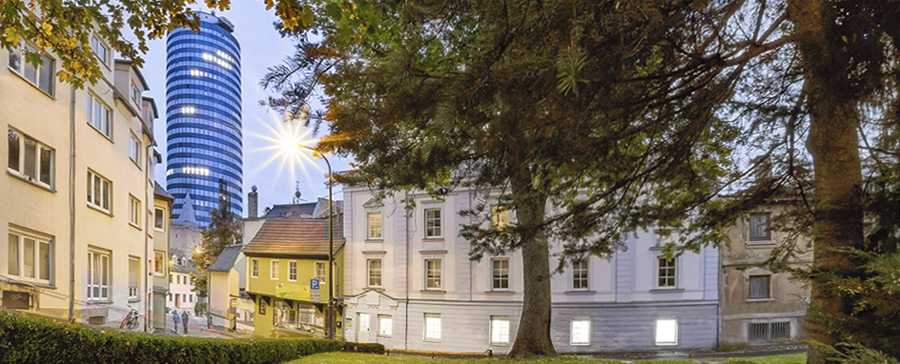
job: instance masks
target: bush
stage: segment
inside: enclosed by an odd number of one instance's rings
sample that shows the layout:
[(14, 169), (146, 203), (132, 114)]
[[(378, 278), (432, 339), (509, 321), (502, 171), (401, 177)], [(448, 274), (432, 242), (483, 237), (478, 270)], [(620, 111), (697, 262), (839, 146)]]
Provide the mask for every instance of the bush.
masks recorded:
[(740, 343), (722, 342), (716, 351), (719, 352), (729, 352), (742, 351), (746, 349), (747, 343)]
[(110, 330), (106, 331), (75, 324), (58, 323), (46, 318), (13, 313), (0, 309), (0, 363), (89, 363), (93, 364), (112, 363), (166, 363), (170, 364), (191, 363), (250, 363), (254, 364), (279, 363), (316, 353), (340, 351), (384, 353), (384, 346), (377, 344), (361, 344), (319, 339), (214, 339), (155, 336), (141, 333), (129, 333)]

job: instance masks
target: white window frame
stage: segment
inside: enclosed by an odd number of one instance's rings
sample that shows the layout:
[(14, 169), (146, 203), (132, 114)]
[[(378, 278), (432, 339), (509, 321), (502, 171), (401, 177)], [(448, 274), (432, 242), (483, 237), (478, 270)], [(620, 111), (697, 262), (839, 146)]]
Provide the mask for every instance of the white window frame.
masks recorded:
[[(576, 316), (571, 318), (569, 326), (569, 342), (570, 346), (590, 346), (592, 339), (592, 329), (593, 323), (591, 317), (581, 316)], [(575, 334), (581, 334), (581, 330), (586, 331), (583, 333), (584, 337)], [(584, 325), (587, 327), (580, 327)]]
[[(749, 215), (748, 222), (749, 229), (748, 234), (748, 240), (752, 243), (766, 242), (771, 241), (771, 231), (769, 228), (771, 222), (770, 213), (752, 213)], [(754, 226), (754, 217), (764, 217), (765, 220), (763, 229), (765, 234), (763, 235), (758, 235), (759, 231), (753, 231), (758, 230), (757, 226)]]
[[(382, 258), (372, 258), (367, 260), (367, 287), (383, 287), (383, 274), (384, 266)], [(377, 267), (373, 266), (377, 261)]]
[(92, 301), (112, 301), (111, 276), (112, 271), (111, 262), (111, 253), (97, 250), (88, 250), (87, 277), (87, 300)]
[[(510, 259), (506, 257), (491, 258), (491, 289), (495, 291), (508, 291), (510, 288), (509, 275), (510, 277)], [(501, 266), (498, 272), (498, 262)], [(505, 263), (505, 267), (502, 267), (503, 263)]]
[[(9, 127), (8, 132), (8, 160), (7, 165), (9, 173), (23, 179), (35, 184), (53, 190), (55, 182), (55, 150), (20, 131)], [(17, 149), (18, 158), (15, 158), (16, 164), (16, 168), (10, 165), (13, 160), (13, 154), (10, 149), (14, 142), (11, 138), (14, 134), (18, 139)], [(28, 152), (26, 149), (29, 141), (34, 144), (32, 151), (34, 161), (31, 169), (26, 165)], [(42, 155), (45, 151), (49, 153), (49, 161), (43, 161)]]
[(97, 131), (109, 139), (112, 139), (112, 109), (98, 97), (92, 93), (88, 93), (87, 114), (87, 120), (89, 125)]
[(440, 313), (424, 313), (424, 340), (437, 342), (441, 341), (442, 335), (442, 319)]
[[(8, 235), (6, 255), (7, 255), (7, 269), (5, 273), (11, 277), (15, 277), (15, 280), (47, 284), (52, 284), (55, 271), (54, 260), (55, 256), (53, 239), (47, 237), (34, 234), (25, 233), (21, 231), (10, 228)], [(29, 256), (26, 256), (26, 240), (31, 242), (31, 252), (30, 257), (31, 263), (30, 274), (28, 273), (27, 264)], [(42, 257), (42, 250), (47, 254), (46, 261)], [(46, 273), (46, 279), (42, 276)], [(45, 268), (47, 272), (42, 272)]]
[[(442, 273), (442, 267), (443, 269), (442, 259), (438, 258), (430, 258), (424, 260), (425, 282), (424, 283), (425, 290), (443, 290)], [(437, 268), (433, 267), (436, 262)]]
[[(679, 332), (678, 323), (676, 318), (657, 318), (654, 325), (654, 341), (656, 346), (674, 346), (678, 345)], [(665, 326), (672, 325), (671, 329), (669, 330), (663, 331), (664, 328), (669, 329), (668, 327), (663, 327)], [(666, 334), (670, 331), (673, 337), (669, 338)]]
[[(140, 300), (140, 280), (141, 276), (140, 271), (140, 258), (131, 256), (129, 256), (128, 264), (128, 297), (129, 301), (136, 301)], [(132, 285), (132, 274), (136, 280), (136, 285)], [(136, 267), (137, 271), (136, 272), (132, 271), (132, 267)]]
[(133, 133), (129, 133), (129, 137), (127, 143), (128, 154), (133, 163), (139, 168), (141, 167), (141, 152), (142, 146), (139, 138), (136, 137)]
[(141, 201), (133, 195), (129, 194), (129, 224), (134, 227), (140, 229), (141, 227), (140, 221), (143, 214), (141, 208)]
[[(368, 212), (367, 215), (367, 239), (378, 240), (383, 240), (383, 217), (381, 212)], [(376, 222), (374, 218), (378, 218)]]
[[(654, 284), (657, 289), (678, 289), (678, 268), (679, 266), (678, 261), (679, 261), (678, 257), (674, 257), (670, 260), (668, 260), (662, 256), (656, 256), (655, 262), (654, 277)], [(666, 270), (670, 269), (674, 272), (672, 278), (674, 282), (671, 286), (666, 281), (666, 284), (661, 284), (660, 280), (664, 278), (668, 279), (669, 275), (667, 274), (661, 277), (660, 272), (662, 268), (660, 263), (664, 260), (671, 263), (674, 267), (669, 268), (667, 262)]]
[(359, 313), (358, 316), (358, 322), (359, 328), (357, 329), (361, 332), (363, 331), (367, 332), (371, 332), (371, 315), (367, 313)]
[(424, 208), (425, 224), (425, 238), (441, 238), (443, 230), (442, 229), (442, 208)]
[(166, 212), (164, 208), (154, 207), (154, 228), (159, 231), (165, 231), (166, 223)]
[(490, 316), (490, 343), (493, 345), (506, 345), (510, 344), (510, 316)]
[[(88, 196), (88, 206), (111, 215), (112, 207), (112, 194), (113, 186), (111, 181), (89, 169), (88, 172)], [(103, 188), (105, 182), (106, 189)]]
[[(8, 68), (21, 78), (36, 88), (48, 95), (54, 98), (55, 92), (56, 77), (55, 66), (56, 61), (51, 57), (39, 51), (34, 47), (29, 44), (21, 43), (9, 51)], [(27, 62), (25, 56), (26, 52), (40, 54), (42, 59), (42, 64), (35, 69), (31, 63)], [(30, 71), (34, 74), (29, 75)]]
[(590, 286), (590, 258), (585, 258), (581, 260), (572, 262), (571, 289), (574, 290), (589, 290)]
[(317, 279), (321, 282), (325, 282), (327, 277), (327, 262), (316, 262), (315, 265), (315, 270), (316, 268), (315, 274)]
[(109, 47), (105, 43), (96, 36), (93, 36), (91, 45), (92, 51), (100, 62), (105, 65), (109, 66), (109, 54), (110, 56)]
[(378, 332), (377, 336), (384, 337), (392, 337), (392, 328), (393, 324), (391, 315), (384, 315), (380, 314), (377, 315), (378, 319)]
[(250, 259), (251, 277), (254, 278), (259, 278), (259, 263), (258, 259)]
[(296, 282), (297, 280), (297, 261), (293, 260), (289, 262), (288, 281)]
[(280, 272), (280, 264), (279, 260), (275, 259), (270, 261), (270, 279), (273, 280), (279, 280)]

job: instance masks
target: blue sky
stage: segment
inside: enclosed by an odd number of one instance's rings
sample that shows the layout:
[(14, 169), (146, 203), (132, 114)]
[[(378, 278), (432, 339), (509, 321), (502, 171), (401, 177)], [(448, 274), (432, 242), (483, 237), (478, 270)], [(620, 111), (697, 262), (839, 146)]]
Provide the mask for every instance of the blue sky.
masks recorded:
[[(243, 175), (244, 216), (248, 215), (246, 198), (253, 185), (258, 186), (260, 215), (267, 206), (290, 203), (298, 181), (300, 182), (301, 198), (310, 202), (327, 195), (325, 162), (320, 159), (313, 160), (307, 152), (300, 153), (286, 148), (296, 137), (313, 138), (312, 133), (301, 126), (281, 123), (279, 115), (258, 104), (266, 95), (258, 84), (268, 67), (277, 64), (294, 50), (291, 40), (281, 38), (271, 24), (277, 19), (273, 11), (266, 11), (264, 2), (240, 0), (231, 2), (231, 10), (215, 13), (229, 19), (235, 26), (234, 34), (241, 46), (242, 53), (243, 153)], [(154, 132), (158, 150), (165, 158), (166, 150), (165, 97), (166, 46), (165, 39), (149, 42), (150, 51), (144, 57), (145, 61), (142, 72), (151, 90), (144, 94), (154, 98), (161, 116), (156, 122)], [(330, 160), (335, 171), (349, 170), (347, 161), (332, 156)], [(166, 171), (164, 163), (155, 170), (158, 182), (164, 187)], [(341, 186), (335, 186), (335, 199), (342, 199)], [(309, 141), (306, 145), (315, 146), (315, 141)], [(279, 143), (283, 144), (282, 148), (276, 147)], [(316, 103), (313, 108), (321, 108)]]

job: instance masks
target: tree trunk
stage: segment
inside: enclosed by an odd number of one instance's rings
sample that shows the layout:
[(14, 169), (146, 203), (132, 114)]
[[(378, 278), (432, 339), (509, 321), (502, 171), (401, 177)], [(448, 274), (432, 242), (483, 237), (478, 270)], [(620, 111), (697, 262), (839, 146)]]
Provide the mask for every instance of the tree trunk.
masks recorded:
[[(549, 245), (544, 233), (538, 228), (543, 222), (547, 197), (538, 195), (527, 199), (529, 201), (516, 209), (518, 224), (528, 230), (520, 236), (522, 249), (524, 286), (522, 315), (514, 344), (508, 355), (510, 358), (525, 359), (540, 356), (551, 356), (556, 355), (550, 336), (551, 310), (551, 296), (549, 258)], [(531, 187), (531, 179), (526, 167), (520, 164), (510, 182), (514, 196), (535, 196), (536, 192)]]
[[(808, 148), (813, 158), (815, 174), (815, 217), (813, 225), (814, 255), (813, 272), (853, 273), (858, 267), (850, 254), (835, 251), (834, 248), (863, 247), (863, 215), (862, 182), (857, 133), (859, 122), (855, 99), (840, 89), (847, 77), (833, 55), (839, 51), (832, 48), (830, 27), (836, 23), (826, 0), (791, 0), (790, 7), (796, 45), (801, 52), (807, 85), (807, 100), (811, 121), (808, 143)], [(814, 274), (812, 284), (812, 299), (807, 319), (806, 334), (809, 339), (828, 344), (835, 344), (840, 338), (840, 332), (828, 323), (827, 317), (840, 317), (851, 312), (850, 304), (825, 290), (826, 286)], [(823, 351), (810, 345), (807, 363), (825, 363)]]

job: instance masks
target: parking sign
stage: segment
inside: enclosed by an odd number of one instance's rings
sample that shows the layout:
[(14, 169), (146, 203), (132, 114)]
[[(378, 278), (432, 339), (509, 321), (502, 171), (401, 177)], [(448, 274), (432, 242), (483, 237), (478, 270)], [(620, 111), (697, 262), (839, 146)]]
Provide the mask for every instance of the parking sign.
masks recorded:
[(319, 280), (315, 278), (314, 278), (310, 280), (310, 286), (312, 290), (318, 290), (319, 288)]

